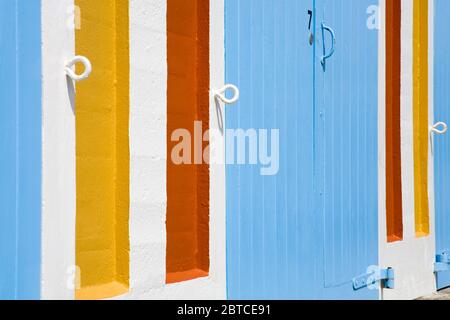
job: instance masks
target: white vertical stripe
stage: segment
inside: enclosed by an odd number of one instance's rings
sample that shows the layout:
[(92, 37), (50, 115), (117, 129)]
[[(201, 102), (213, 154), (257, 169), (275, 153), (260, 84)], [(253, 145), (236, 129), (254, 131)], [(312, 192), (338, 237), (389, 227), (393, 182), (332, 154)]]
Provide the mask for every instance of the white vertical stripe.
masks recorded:
[[(385, 85), (386, 81), (386, 54), (385, 56), (386, 48), (386, 18), (385, 14), (386, 6), (386, 0), (379, 0), (379, 31), (378, 66), (379, 70), (378, 79), (378, 146), (378, 190), (379, 198), (378, 205), (379, 237), (378, 241), (379, 245), (379, 254), (380, 266), (383, 266), (387, 230), (386, 211), (386, 109), (385, 105), (386, 95), (386, 89)], [(382, 292), (380, 291), (381, 299), (382, 297)]]
[(158, 297), (158, 291), (164, 288), (165, 284), (166, 228), (166, 153), (167, 93), (166, 4), (166, 0), (130, 0), (129, 14), (130, 26), (130, 287), (129, 297), (142, 298)]
[[(429, 164), (428, 168), (429, 172), (429, 199), (430, 221), (430, 234), (428, 248), (428, 258), (434, 272), (434, 267), (436, 248), (436, 237), (435, 192), (434, 169), (434, 156), (432, 153), (432, 144), (429, 147)], [(430, 127), (435, 123), (434, 114), (434, 70), (435, 66), (434, 61), (434, 49), (435, 9), (435, 5), (434, 0), (429, 0), (429, 53), (428, 51), (429, 59), (429, 119)], [(433, 292), (437, 290), (435, 278), (433, 274)]]
[[(215, 298), (226, 299), (226, 191), (225, 162), (223, 158), (220, 164), (211, 164), (210, 169), (210, 253), (211, 265), (210, 274)], [(225, 41), (224, 0), (210, 0), (210, 71), (211, 93), (216, 90), (224, 85), (225, 75), (225, 49), (224, 45)], [(210, 129), (218, 132), (225, 127), (225, 106), (219, 109), (223, 120), (221, 125), (213, 95), (211, 94), (210, 111)], [(225, 157), (225, 151), (224, 136), (218, 139), (212, 139), (211, 143), (211, 150), (223, 150), (217, 154)]]
[(42, 0), (42, 69), (43, 93), (42, 97), (43, 117), (42, 125), (43, 133), (42, 208), (42, 267), (41, 294), (43, 299), (73, 299), (74, 295), (73, 287), (75, 256), (75, 209), (76, 203), (75, 166), (75, 118), (73, 106), (73, 89), (68, 85), (64, 71), (65, 63), (74, 56), (74, 31), (69, 24), (72, 14), (70, 10), (73, 6), (73, 0)]
[(401, 36), (402, 45), (401, 50), (401, 129), (402, 163), (403, 221), (404, 236), (405, 240), (415, 238), (415, 222), (414, 199), (414, 162), (413, 109), (413, 92), (414, 94), (413, 71), (413, 25), (413, 1), (407, 0), (402, 0), (402, 13)]

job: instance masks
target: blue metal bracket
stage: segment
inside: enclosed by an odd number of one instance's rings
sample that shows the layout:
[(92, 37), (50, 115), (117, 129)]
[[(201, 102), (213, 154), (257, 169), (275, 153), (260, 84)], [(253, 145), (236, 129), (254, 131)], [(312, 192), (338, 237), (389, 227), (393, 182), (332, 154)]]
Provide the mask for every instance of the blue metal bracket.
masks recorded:
[(353, 279), (353, 286), (354, 290), (359, 290), (368, 287), (373, 286), (379, 283), (385, 288), (390, 289), (394, 289), (394, 280), (395, 274), (393, 268), (388, 268), (386, 269), (379, 269), (365, 274), (357, 277)]
[(450, 251), (446, 251), (444, 252), (436, 255), (435, 272), (441, 272), (450, 270)]

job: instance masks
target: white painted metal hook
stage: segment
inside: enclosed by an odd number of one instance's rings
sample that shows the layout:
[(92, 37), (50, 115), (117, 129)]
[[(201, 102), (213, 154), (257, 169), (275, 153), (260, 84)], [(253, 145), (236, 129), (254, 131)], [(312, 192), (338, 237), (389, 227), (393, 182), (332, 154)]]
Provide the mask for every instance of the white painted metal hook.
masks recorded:
[[(222, 88), (218, 90), (215, 91), (214, 96), (221, 101), (226, 104), (232, 104), (236, 103), (239, 99), (240, 94), (239, 90), (236, 86), (231, 84), (227, 84)], [(229, 99), (225, 95), (227, 90), (229, 90), (233, 91), (233, 97)]]
[[(448, 127), (446, 123), (442, 122), (439, 122), (437, 123), (430, 128), (432, 129), (430, 129), (433, 133), (441, 135), (445, 134), (448, 130)], [(439, 129), (440, 126), (443, 129)]]
[[(75, 56), (66, 66), (65, 71), (68, 76), (74, 81), (80, 81), (88, 78), (92, 71), (92, 65), (88, 58), (87, 58), (83, 56)], [(79, 75), (76, 74), (72, 68), (76, 63), (81, 63), (83, 64), (85, 69), (83, 73)]]

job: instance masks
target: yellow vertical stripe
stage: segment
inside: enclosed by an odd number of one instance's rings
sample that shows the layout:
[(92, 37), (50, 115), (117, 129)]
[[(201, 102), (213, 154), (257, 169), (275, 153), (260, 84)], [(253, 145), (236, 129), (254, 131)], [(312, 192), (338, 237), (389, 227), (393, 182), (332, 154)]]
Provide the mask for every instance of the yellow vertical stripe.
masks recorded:
[(129, 109), (129, 65), (128, 0), (75, 0), (80, 9), (81, 17), (81, 29), (76, 31), (76, 52), (89, 58), (93, 66), (93, 71), (89, 79), (77, 84), (76, 99), (77, 208), (76, 231), (76, 262), (80, 272), (81, 287), (76, 292), (76, 299), (91, 299), (111, 297), (126, 292), (129, 286), (129, 241), (128, 228), (129, 206), (129, 156), (128, 133)]
[(414, 0), (414, 18), (413, 47), (414, 91), (413, 95), (414, 131), (414, 158), (415, 202), (415, 215), (416, 235), (419, 237), (429, 235), (430, 228), (429, 223), (428, 181), (428, 139), (429, 135), (428, 120), (428, 0)]

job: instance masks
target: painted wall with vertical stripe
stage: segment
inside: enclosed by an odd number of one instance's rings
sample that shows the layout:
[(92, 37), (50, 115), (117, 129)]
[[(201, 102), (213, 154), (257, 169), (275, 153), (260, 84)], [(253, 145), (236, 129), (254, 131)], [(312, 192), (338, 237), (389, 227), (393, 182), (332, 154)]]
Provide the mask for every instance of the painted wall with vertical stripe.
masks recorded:
[[(380, 31), (379, 35), (380, 47), (379, 57), (380, 61), (379, 78), (379, 96), (382, 103), (379, 107), (379, 191), (379, 228), (380, 236), (379, 240), (380, 262), (381, 267), (391, 267), (395, 269), (395, 289), (381, 291), (381, 298), (386, 300), (397, 299), (412, 299), (431, 294), (435, 291), (435, 281), (433, 272), (434, 254), (434, 233), (431, 232), (430, 236), (417, 238), (416, 233), (415, 214), (414, 153), (413, 78), (413, 3), (409, 0), (402, 0), (401, 7), (401, 67), (400, 116), (401, 154), (402, 206), (403, 240), (391, 243), (387, 241), (386, 196), (387, 189), (386, 184), (386, 104), (386, 85), (385, 81), (386, 73), (386, 31), (386, 2), (392, 0), (382, 0), (380, 4)], [(430, 214), (430, 225), (434, 225), (433, 214)], [(430, 200), (430, 212), (433, 213), (433, 202)], [(430, 26), (433, 15), (429, 11)], [(430, 9), (434, 1), (429, 1)], [(432, 105), (432, 96), (428, 105)], [(430, 187), (429, 194), (433, 192)]]
[(41, 152), (41, 113), (41, 0), (28, 1), (20, 0), (11, 1), (2, 0), (0, 5), (0, 145), (2, 152), (0, 167), (0, 207), (0, 299), (38, 299), (40, 295), (41, 267), (41, 169), (42, 163)]
[[(123, 1), (119, 0), (0, 0), (0, 146), (3, 150), (0, 165), (0, 299), (51, 299), (93, 298), (206, 299), (226, 297), (226, 271), (231, 279), (248, 277), (252, 287), (238, 288), (242, 296), (274, 284), (273, 294), (297, 294), (296, 289), (323, 297), (343, 297), (335, 286), (362, 268), (355, 263), (349, 268), (342, 263), (352, 255), (345, 237), (336, 237), (333, 226), (355, 228), (356, 224), (338, 222), (353, 218), (336, 209), (346, 204), (339, 192), (355, 190), (343, 183), (335, 194), (331, 184), (326, 185), (323, 213), (319, 215), (326, 227), (314, 234), (284, 207), (288, 201), (305, 201), (306, 192), (299, 198), (294, 195), (305, 185), (286, 188), (287, 172), (299, 172), (294, 163), (282, 159), (286, 175), (274, 184), (278, 195), (265, 197), (265, 203), (255, 202), (254, 208), (270, 210), (271, 206), (287, 214), (275, 217), (273, 233), (259, 232), (269, 217), (249, 225), (262, 241), (277, 239), (278, 258), (266, 265), (282, 272), (275, 278), (257, 280), (263, 270), (254, 267), (264, 261), (262, 246), (255, 241), (249, 254), (254, 262), (240, 269), (240, 274), (226, 269), (225, 167), (222, 163), (209, 166), (209, 177), (203, 176), (199, 194), (209, 193), (208, 225), (195, 221), (205, 236), (201, 260), (208, 256), (208, 272), (202, 278), (172, 283), (194, 277), (177, 279), (167, 262), (172, 261), (177, 266), (179, 253), (194, 256), (189, 250), (176, 251), (179, 239), (170, 235), (178, 227), (166, 229), (166, 221), (172, 219), (169, 201), (178, 202), (167, 193), (169, 153), (167, 132), (171, 129), (168, 91), (168, 65), (168, 0)], [(442, 239), (446, 233), (434, 221), (434, 177), (441, 184), (439, 157), (436, 172), (428, 131), (441, 112), (434, 113), (434, 91), (439, 104), (445, 95), (433, 83), (443, 75), (433, 69), (434, 49), (434, 0), (380, 0), (381, 18), (378, 57), (378, 153), (378, 226), (379, 264), (396, 270), (395, 289), (381, 291), (382, 299), (411, 299), (434, 293), (436, 286), (433, 270), (436, 229)], [(302, 22), (301, 10), (291, 13), (277, 9), (267, 19), (289, 16), (272, 31), (255, 16), (277, 3), (268, 1), (264, 6), (253, 5), (243, 28), (275, 37), (275, 31), (285, 30), (284, 37), (276, 37), (275, 47), (255, 36), (242, 46), (264, 48), (274, 60), (273, 77), (282, 75), (294, 53), (277, 56), (286, 48), (288, 35), (299, 35), (299, 29), (290, 30), (288, 25)], [(209, 21), (202, 26), (202, 36), (209, 34), (209, 48), (201, 54), (203, 63), (209, 59), (210, 75), (196, 80), (212, 91), (223, 86), (225, 61), (224, 40), (224, 0), (209, 0)], [(341, 100), (331, 100), (331, 92), (346, 92), (345, 85), (351, 84), (360, 64), (354, 65), (348, 81), (339, 82), (337, 77), (347, 58), (341, 52), (361, 53), (353, 45), (362, 39), (372, 41), (358, 34), (348, 46), (339, 47), (340, 37), (335, 55), (328, 63), (319, 90), (326, 91), (321, 102), (326, 121), (334, 119), (331, 124), (316, 122), (319, 128), (336, 128), (347, 119), (330, 107), (351, 108), (352, 104), (340, 105)], [(333, 25), (337, 34), (351, 34), (345, 29), (363, 22), (365, 5), (351, 6), (362, 15), (340, 22), (345, 15), (341, 0), (316, 0), (322, 18)], [(303, 237), (326, 242), (325, 256), (315, 255), (298, 260), (302, 255), (289, 255), (283, 250), (301, 250), (301, 245), (274, 236), (295, 234), (296, 227), (305, 228)], [(330, 161), (325, 157), (345, 151), (327, 147), (328, 142), (338, 145), (346, 138), (325, 130), (315, 154), (324, 157), (326, 181), (339, 181), (338, 161)], [(92, 61), (94, 70), (89, 79), (74, 85), (64, 77), (64, 65), (75, 54), (85, 55)], [(308, 259), (320, 261), (327, 294), (314, 290), (315, 278), (306, 277), (299, 287), (288, 277), (300, 266)], [(201, 113), (210, 128), (222, 128), (225, 109), (203, 90), (201, 94)], [(252, 120), (279, 123), (295, 129), (295, 118), (277, 113), (273, 120), (255, 109)], [(256, 102), (263, 98), (249, 90), (263, 84), (257, 76), (249, 88), (242, 88), (241, 104), (249, 101)], [(74, 2), (80, 6), (81, 29), (72, 29)], [(259, 180), (251, 174), (240, 180), (240, 188)], [(223, 136), (219, 135), (211, 144), (223, 151)], [(277, 88), (282, 92), (295, 84), (291, 73), (284, 87)], [(198, 196), (193, 203), (205, 206), (206, 197)], [(278, 102), (288, 103), (293, 97), (280, 95)], [(298, 143), (295, 135), (290, 135), (284, 143)], [(229, 113), (245, 111), (234, 106), (227, 106)], [(239, 72), (252, 68), (245, 62)], [(363, 69), (374, 72), (376, 64)], [(372, 259), (377, 250), (367, 250)], [(248, 56), (257, 59), (259, 50)], [(297, 7), (297, 1), (284, 1)], [(389, 7), (395, 11), (396, 15), (389, 15)], [(436, 144), (435, 152), (444, 148)]]
[[(154, 0), (150, 1), (130, 1), (130, 231), (130, 292), (119, 298), (172, 299), (226, 299), (225, 238), (225, 192), (224, 164), (210, 165), (210, 202), (209, 245), (210, 267), (208, 277), (170, 284), (166, 284), (166, 252), (167, 174), (167, 77), (167, 0)], [(209, 0), (210, 8), (210, 83), (211, 90), (222, 87), (224, 83), (224, 0)], [(219, 120), (214, 99), (210, 96), (209, 103), (210, 127), (218, 129)], [(223, 141), (221, 136), (212, 142), (217, 149), (223, 148)]]

